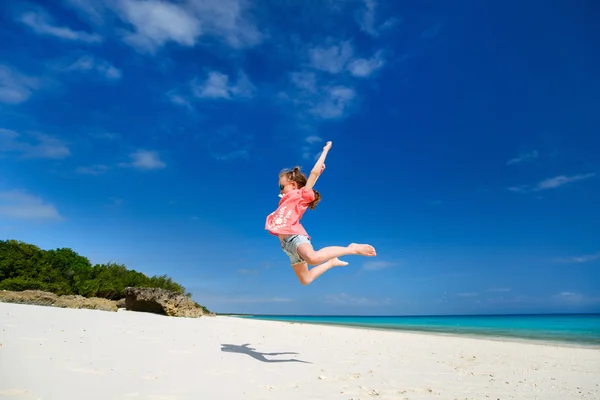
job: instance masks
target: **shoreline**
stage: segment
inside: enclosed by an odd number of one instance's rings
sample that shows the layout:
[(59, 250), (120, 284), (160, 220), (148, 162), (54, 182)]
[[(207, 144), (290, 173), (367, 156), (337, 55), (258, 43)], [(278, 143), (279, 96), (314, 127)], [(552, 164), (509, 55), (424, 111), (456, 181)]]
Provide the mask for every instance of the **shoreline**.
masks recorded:
[(274, 399), (371, 399), (375, 397), (404, 400), (510, 398), (522, 400), (590, 400), (600, 398), (600, 385), (597, 381), (600, 352), (596, 349), (538, 345), (532, 343), (469, 338), (462, 336), (360, 328), (312, 324), (218, 316), (214, 318), (173, 318), (154, 314), (122, 310), (118, 312), (0, 303), (0, 394), (16, 400), (85, 398), (90, 399), (182, 400), (203, 398), (218, 399), (246, 398), (251, 400)]
[(548, 340), (531, 338), (525, 338), (514, 336), (490, 335), (486, 334), (464, 333), (442, 332), (425, 330), (411, 329), (387, 328), (365, 326), (336, 324), (297, 322), (266, 320), (259, 321), (280, 322), (285, 322), (293, 324), (297, 324), (316, 325), (355, 329), (405, 333), (420, 335), (449, 337), (460, 338), (466, 338), (478, 340), (490, 340), (502, 342), (520, 343), (549, 346), (554, 346), (570, 348), (593, 349), (600, 350), (600, 344), (584, 343), (580, 343), (558, 340)]
[(573, 340), (546, 338), (527, 337), (515, 335), (507, 335), (470, 332), (453, 332), (413, 328), (395, 327), (384, 327), (354, 324), (316, 322), (294, 321), (271, 319), (263, 319), (259, 317), (254, 318), (251, 316), (239, 316), (227, 315), (227, 317), (274, 322), (280, 322), (292, 324), (318, 325), (323, 326), (351, 328), (365, 330), (390, 331), (402, 332), (427, 335), (435, 335), (453, 337), (462, 337), (482, 340), (507, 341), (509, 342), (538, 344), (543, 345), (550, 345), (564, 347), (596, 349), (600, 350), (600, 343), (594, 343), (582, 341), (581, 342)]

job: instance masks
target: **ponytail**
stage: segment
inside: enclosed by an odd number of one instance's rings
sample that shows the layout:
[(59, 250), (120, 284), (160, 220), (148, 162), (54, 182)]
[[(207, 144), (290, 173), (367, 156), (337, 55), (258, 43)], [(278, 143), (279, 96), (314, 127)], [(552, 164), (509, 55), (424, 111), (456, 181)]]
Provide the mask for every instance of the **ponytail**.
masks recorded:
[(313, 189), (314, 194), (315, 198), (314, 199), (308, 206), (311, 210), (314, 210), (321, 199), (321, 195), (320, 194), (317, 190)]
[(296, 166), (289, 173), (288, 179), (291, 181), (297, 182), (300, 188), (300, 185), (304, 186), (306, 182), (306, 178), (302, 172), (300, 171), (300, 167)]
[[(299, 165), (290, 170), (285, 170), (280, 173), (280, 176), (284, 176), (290, 181), (296, 182), (299, 189), (305, 186), (307, 182), (307, 178), (301, 171)], [(312, 210), (314, 210), (321, 199), (321, 196), (319, 192), (313, 188), (314, 196), (314, 200), (307, 206)]]

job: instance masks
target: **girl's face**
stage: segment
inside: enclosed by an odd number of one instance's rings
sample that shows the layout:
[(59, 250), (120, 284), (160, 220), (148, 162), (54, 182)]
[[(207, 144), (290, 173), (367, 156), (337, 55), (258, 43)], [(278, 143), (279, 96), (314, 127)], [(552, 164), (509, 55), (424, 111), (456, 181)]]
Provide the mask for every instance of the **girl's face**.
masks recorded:
[(289, 181), (286, 176), (282, 176), (279, 180), (279, 185), (280, 193), (284, 195), (289, 192), (297, 188), (297, 183), (292, 181)]

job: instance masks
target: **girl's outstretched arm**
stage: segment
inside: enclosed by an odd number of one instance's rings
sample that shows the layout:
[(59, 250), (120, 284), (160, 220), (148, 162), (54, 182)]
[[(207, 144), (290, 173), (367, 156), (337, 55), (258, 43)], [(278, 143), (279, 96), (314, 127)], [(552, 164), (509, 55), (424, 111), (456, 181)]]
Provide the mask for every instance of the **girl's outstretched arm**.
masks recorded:
[(332, 142), (328, 141), (324, 147), (321, 155), (315, 164), (312, 170), (311, 169), (310, 175), (305, 186), (307, 190), (311, 190), (325, 167), (324, 163), (329, 150), (331, 148)]

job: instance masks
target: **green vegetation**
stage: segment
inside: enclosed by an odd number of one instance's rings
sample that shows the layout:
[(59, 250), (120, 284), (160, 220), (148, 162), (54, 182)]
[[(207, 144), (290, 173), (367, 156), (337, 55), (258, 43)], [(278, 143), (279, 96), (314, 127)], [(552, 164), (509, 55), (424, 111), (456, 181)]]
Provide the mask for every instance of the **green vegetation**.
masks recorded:
[[(187, 293), (184, 287), (165, 275), (149, 277), (134, 270), (129, 270), (123, 265), (113, 263), (92, 265), (86, 257), (81, 256), (69, 248), (62, 248), (54, 250), (43, 250), (34, 245), (14, 240), (0, 241), (0, 290), (18, 291), (29, 290), (38, 290), (50, 292), (60, 295), (80, 295), (86, 297), (98, 297), (113, 300), (118, 300), (124, 297), (124, 291), (126, 287), (144, 287), (159, 288), (182, 294), (190, 298), (192, 293)], [(197, 307), (202, 308), (205, 313), (210, 313), (208, 309), (196, 303)]]

